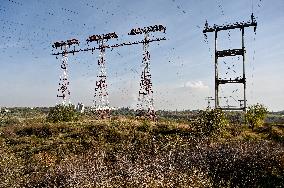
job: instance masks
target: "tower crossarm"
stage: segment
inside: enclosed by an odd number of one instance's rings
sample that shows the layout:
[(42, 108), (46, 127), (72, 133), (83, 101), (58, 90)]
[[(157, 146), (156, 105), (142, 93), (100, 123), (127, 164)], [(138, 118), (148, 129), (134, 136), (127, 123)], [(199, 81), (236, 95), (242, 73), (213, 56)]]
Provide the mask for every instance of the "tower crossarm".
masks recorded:
[(230, 107), (226, 106), (228, 107), (220, 107), (216, 109), (221, 109), (225, 111), (243, 111), (246, 109), (244, 107), (240, 107), (228, 106)]
[(118, 35), (114, 32), (111, 33), (99, 35), (95, 35), (89, 36), (90, 37), (86, 40), (87, 42), (87, 43), (95, 41), (98, 42), (102, 40), (106, 40), (119, 38), (118, 37)]
[(217, 51), (216, 53), (216, 56), (219, 57), (234, 56), (240, 55), (243, 56), (245, 52), (245, 50), (243, 49), (230, 49), (228, 50)]
[(209, 26), (204, 29), (203, 32), (204, 33), (219, 31), (225, 30), (238, 29), (238, 28), (241, 29), (247, 27), (255, 27), (255, 28), (257, 27), (257, 23), (255, 22), (240, 23), (236, 22), (236, 23), (229, 25), (225, 25), (221, 26), (215, 25), (212, 27)]
[(155, 26), (150, 26), (142, 28), (137, 28), (131, 29), (131, 31), (127, 34), (129, 35), (133, 35), (146, 34), (152, 32), (164, 32), (165, 34), (166, 30), (166, 29), (167, 28), (162, 25), (153, 25)]
[(246, 27), (253, 27), (256, 32), (257, 24), (256, 20), (253, 14), (251, 16), (251, 20), (247, 22), (238, 22), (231, 24), (223, 25), (219, 26), (219, 25), (208, 26), (208, 22), (206, 20), (204, 31), (203, 29), (203, 33), (214, 32), (222, 31), (223, 30), (240, 29), (244, 29)]
[(233, 83), (243, 83), (244, 84), (245, 83), (245, 79), (243, 78), (238, 78), (234, 79), (220, 79), (216, 80), (216, 81), (218, 85), (222, 84)]
[(156, 42), (167, 40), (165, 37), (161, 37), (163, 38), (157, 38), (145, 40), (132, 42), (126, 42), (118, 44), (110, 45), (102, 45), (99, 47), (88, 48), (75, 50), (66, 51), (54, 53), (50, 54), (55, 56), (59, 55), (68, 54), (73, 54), (80, 52), (86, 52), (91, 51), (100, 50), (104, 48), (108, 49), (109, 48), (115, 48), (130, 45), (143, 44), (147, 43)]

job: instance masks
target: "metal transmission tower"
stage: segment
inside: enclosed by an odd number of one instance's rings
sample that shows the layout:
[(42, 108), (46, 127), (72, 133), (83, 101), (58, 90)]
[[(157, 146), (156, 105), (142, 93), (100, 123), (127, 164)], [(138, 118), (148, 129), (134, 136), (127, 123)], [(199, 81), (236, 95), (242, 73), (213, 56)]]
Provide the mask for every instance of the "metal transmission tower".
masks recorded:
[(87, 40), (87, 43), (95, 41), (99, 46), (98, 48), (100, 51), (98, 63), (98, 72), (96, 84), (95, 89), (94, 99), (93, 103), (94, 105), (93, 107), (98, 116), (102, 118), (105, 118), (110, 116), (110, 110), (108, 97), (107, 84), (107, 73), (106, 66), (105, 53), (105, 49), (107, 48), (104, 43), (108, 41), (109, 39), (118, 38), (117, 34), (115, 32), (101, 35), (94, 35), (90, 36)]
[(207, 109), (211, 109), (211, 101), (215, 101), (216, 100), (212, 97), (206, 97), (205, 99), (207, 102)]
[[(58, 92), (57, 96), (58, 98), (62, 98), (62, 103), (63, 105), (67, 105), (71, 103), (70, 100), (70, 93), (69, 88), (68, 88), (70, 83), (68, 79), (68, 53), (70, 53), (66, 50), (71, 47), (71, 46), (75, 44), (79, 45), (79, 41), (77, 39), (73, 39), (71, 40), (56, 42), (51, 46), (54, 48), (60, 48), (62, 52), (54, 53), (51, 55), (62, 55), (61, 66), (60, 66), (62, 70), (63, 71), (61, 76), (60, 76)], [(74, 45), (74, 49), (75, 51), (75, 47)]]
[[(245, 54), (246, 52), (244, 44), (244, 31), (246, 27), (254, 27), (254, 31), (256, 31), (257, 23), (253, 14), (251, 16), (251, 20), (247, 22), (236, 23), (232, 24), (219, 26), (214, 24), (214, 26), (212, 27), (208, 26), (207, 20), (205, 24), (205, 28), (203, 31), (206, 37), (206, 33), (211, 32), (215, 32), (215, 108), (219, 108), (225, 110), (241, 110), (246, 111), (246, 106), (247, 108), (246, 101), (246, 85), (245, 64)], [(241, 106), (237, 107), (230, 106), (228, 105), (222, 108), (220, 105), (219, 98), (220, 100), (219, 93), (219, 86), (223, 84), (243, 84), (243, 99), (239, 101)], [(223, 79), (219, 78), (219, 66), (218, 62), (219, 58), (228, 57), (230, 56), (242, 56), (242, 76), (235, 78)], [(217, 50), (217, 46), (218, 32), (227, 30), (231, 30), (233, 29), (240, 29), (242, 37), (242, 48), (240, 49), (231, 49), (219, 51)]]
[[(61, 55), (66, 58), (69, 53), (74, 55), (75, 53), (92, 51), (92, 54), (95, 50), (99, 50), (100, 52), (98, 63), (98, 70), (99, 68), (96, 84), (94, 99), (94, 110), (100, 118), (104, 118), (109, 116), (111, 109), (109, 106), (107, 87), (107, 79), (106, 66), (105, 53), (106, 49), (112, 49), (124, 46), (128, 46), (140, 44), (143, 44), (144, 54), (143, 62), (144, 71), (142, 84), (147, 92), (151, 86), (151, 75), (149, 75), (150, 71), (149, 66), (150, 55), (147, 49), (150, 42), (156, 42), (166, 40), (166, 37), (160, 38), (149, 39), (149, 32), (161, 31), (165, 32), (166, 28), (161, 25), (155, 25), (157, 26), (152, 26), (141, 29), (132, 29), (129, 35), (133, 35), (145, 33), (147, 36), (144, 40), (140, 41), (128, 42), (117, 44), (109, 45), (105, 43), (110, 39), (118, 38), (115, 32), (101, 35), (95, 35), (91, 36), (87, 39), (87, 43), (91, 42), (96, 41), (99, 47), (86, 48), (82, 49), (67, 49), (67, 45), (69, 47), (73, 44), (72, 41), (76, 44), (80, 43), (75, 39), (65, 42), (57, 42), (52, 46), (55, 48), (63, 48), (65, 49), (61, 52), (52, 53), (52, 55)], [(69, 97), (68, 87), (69, 83), (67, 79), (68, 76), (62, 80), (66, 81), (64, 87), (60, 87), (59, 91), (61, 91), (64, 99), (65, 99), (68, 93)], [(66, 63), (62, 67), (67, 69), (67, 61), (63, 61)], [(153, 108), (149, 108), (153, 110), (148, 112), (154, 113)], [(153, 104), (153, 102), (150, 103)]]
[(138, 102), (137, 106), (138, 116), (145, 116), (150, 118), (151, 119), (155, 119), (156, 115), (155, 114), (154, 106), (153, 93), (151, 77), (150, 68), (150, 53), (148, 50), (150, 41), (149, 38), (149, 33), (152, 32), (164, 32), (165, 34), (166, 29), (164, 26), (160, 25), (154, 25), (156, 26), (152, 26), (141, 28), (132, 29), (129, 34), (129, 35), (133, 35), (144, 34), (143, 47), (143, 52), (142, 69), (140, 85), (139, 93)]

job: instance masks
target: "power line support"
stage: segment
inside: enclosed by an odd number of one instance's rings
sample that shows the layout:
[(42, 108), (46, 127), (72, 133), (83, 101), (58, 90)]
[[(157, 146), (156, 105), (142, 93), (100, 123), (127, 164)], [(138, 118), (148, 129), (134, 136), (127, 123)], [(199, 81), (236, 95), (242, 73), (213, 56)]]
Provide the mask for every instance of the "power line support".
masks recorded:
[[(70, 92), (69, 87), (70, 81), (69, 83), (68, 68), (68, 53), (67, 49), (71, 47), (71, 46), (75, 44), (79, 45), (79, 41), (77, 39), (73, 39), (71, 40), (67, 40), (65, 43), (64, 41), (56, 42), (51, 46), (56, 49), (59, 48), (64, 51), (60, 52), (61, 56), (62, 54), (61, 66), (62, 74), (60, 77), (59, 82), (59, 86), (58, 91), (57, 98), (62, 98), (62, 105), (68, 105), (71, 103), (70, 98)], [(74, 48), (75, 50), (75, 47)]]
[(99, 46), (98, 49), (100, 50), (99, 54), (98, 65), (98, 72), (97, 79), (95, 87), (95, 91), (93, 103), (93, 109), (97, 116), (102, 119), (110, 117), (111, 109), (109, 105), (107, 85), (107, 71), (106, 67), (105, 50), (106, 52), (105, 42), (106, 42), (110, 39), (118, 38), (117, 34), (115, 32), (101, 35), (95, 35), (91, 36), (87, 39), (87, 43), (91, 42), (96, 41)]
[[(247, 106), (246, 93), (246, 84), (245, 63), (245, 54), (246, 52), (244, 44), (244, 31), (246, 27), (254, 27), (254, 32), (256, 31), (257, 23), (255, 19), (253, 13), (251, 16), (251, 20), (248, 22), (244, 22), (226, 25), (219, 26), (214, 24), (214, 26), (212, 27), (208, 26), (207, 20), (205, 24), (205, 30), (204, 28), (203, 32), (205, 35), (209, 32), (214, 32), (215, 34), (215, 88), (215, 108), (218, 109), (218, 108), (224, 110), (241, 110), (246, 111)], [(240, 102), (240, 107), (236, 107), (230, 106), (228, 105), (224, 107), (220, 106), (220, 103), (219, 98), (220, 100), (219, 91), (219, 86), (223, 84), (243, 84), (243, 99), (238, 101)], [(218, 59), (220, 58), (227, 57), (230, 56), (242, 56), (242, 76), (240, 77), (235, 78), (223, 79), (219, 78), (219, 68)], [(233, 29), (239, 29), (241, 30), (242, 42), (242, 48), (240, 49), (231, 49), (219, 51), (217, 50), (218, 32), (227, 30), (231, 30)]]
[(207, 108), (205, 109), (209, 109), (207, 110), (211, 109), (211, 101), (214, 101), (215, 103), (215, 99), (212, 97), (206, 97), (205, 99), (207, 102)]
[[(101, 35), (95, 35), (91, 36), (87, 39), (87, 43), (97, 41), (98, 47), (79, 49), (66, 50), (59, 52), (54, 52), (51, 54), (57, 56), (59, 55), (66, 56), (69, 54), (73, 54), (81, 52), (87, 52), (91, 51), (92, 53), (97, 50), (101, 51), (100, 52), (98, 63), (99, 68), (96, 84), (94, 99), (94, 104), (93, 108), (100, 118), (105, 118), (110, 116), (111, 109), (109, 106), (107, 87), (107, 79), (105, 53), (106, 49), (111, 49), (126, 46), (136, 45), (139, 44), (143, 44), (143, 51), (142, 70), (140, 86), (139, 95), (138, 114), (153, 119), (156, 117), (154, 109), (153, 98), (153, 94), (151, 78), (150, 67), (150, 54), (148, 50), (149, 44), (152, 42), (157, 42), (162, 41), (167, 39), (165, 37), (159, 38), (149, 39), (149, 32), (164, 32), (165, 34), (166, 27), (159, 25), (156, 25), (147, 27), (132, 29), (128, 35), (133, 35), (144, 34), (144, 40), (131, 42), (126, 42), (118, 44), (110, 45), (105, 44), (109, 39), (118, 38), (115, 32)], [(60, 47), (62, 48), (66, 42), (57, 42), (52, 46)]]
[(166, 29), (164, 26), (160, 25), (154, 25), (156, 26), (152, 26), (141, 28), (132, 29), (129, 34), (129, 35), (133, 35), (144, 34), (143, 49), (142, 71), (141, 76), (139, 93), (138, 97), (137, 112), (137, 116), (140, 117), (148, 118), (154, 120), (156, 119), (156, 115), (154, 107), (153, 91), (151, 78), (150, 63), (150, 53), (148, 49), (149, 47), (149, 43), (151, 42), (149, 39), (149, 33), (152, 32), (164, 32), (165, 34)]

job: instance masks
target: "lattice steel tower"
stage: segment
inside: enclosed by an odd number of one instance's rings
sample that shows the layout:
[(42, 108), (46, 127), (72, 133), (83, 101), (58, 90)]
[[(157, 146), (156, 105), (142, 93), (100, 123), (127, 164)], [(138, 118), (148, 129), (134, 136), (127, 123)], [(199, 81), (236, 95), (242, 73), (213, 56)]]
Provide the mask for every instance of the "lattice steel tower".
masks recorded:
[(88, 44), (90, 42), (96, 41), (99, 46), (98, 48), (95, 48), (100, 50), (99, 54), (98, 65), (98, 72), (97, 79), (95, 87), (95, 91), (93, 103), (93, 109), (96, 114), (101, 118), (106, 118), (110, 116), (110, 113), (111, 109), (109, 105), (108, 95), (107, 86), (107, 72), (106, 65), (105, 52), (106, 48), (110, 48), (104, 44), (104, 43), (110, 39), (114, 38), (118, 38), (118, 36), (114, 33), (109, 33), (107, 34), (90, 36), (87, 40)]
[[(57, 56), (62, 54), (61, 65), (60, 67), (62, 71), (62, 74), (59, 79), (59, 85), (57, 97), (60, 98), (62, 98), (62, 102), (60, 102), (64, 105), (68, 105), (71, 103), (70, 98), (70, 94), (69, 85), (70, 83), (68, 77), (69, 79), (68, 72), (68, 54), (71, 53), (66, 50), (75, 44), (79, 45), (79, 41), (76, 39), (71, 39), (71, 40), (56, 42), (51, 46), (54, 48), (59, 48), (64, 51), (56, 53), (54, 53), (52, 54)], [(75, 46), (74, 49), (75, 51)]]
[(151, 42), (152, 42), (149, 38), (149, 33), (151, 32), (155, 32), (159, 31), (165, 33), (166, 29), (164, 26), (160, 25), (154, 25), (156, 26), (151, 26), (142, 28), (132, 29), (129, 35), (131, 35), (144, 34), (143, 49), (142, 69), (139, 93), (137, 106), (138, 116), (146, 116), (152, 119), (155, 119), (156, 115), (155, 116), (154, 104), (153, 93), (151, 77), (150, 66), (150, 53), (148, 50), (150, 41)]
[(147, 110), (149, 114), (154, 114), (153, 94), (152, 83), (151, 79), (150, 66), (150, 54), (148, 50), (149, 45), (150, 44), (146, 41), (149, 40), (149, 33), (145, 34), (145, 40), (144, 38), (145, 43), (143, 43), (143, 52), (142, 69), (140, 87), (139, 91), (138, 104), (137, 103), (138, 108), (140, 111)]
[[(65, 105), (71, 103), (70, 98), (70, 91), (68, 87), (69, 87), (68, 72), (68, 53), (65, 53), (64, 52), (62, 59), (61, 70), (62, 68), (63, 72), (61, 76), (60, 77), (59, 87), (58, 89), (59, 95), (58, 93), (57, 97), (62, 97), (62, 104)], [(64, 46), (64, 48), (65, 52), (66, 52), (66, 46)]]
[(105, 48), (103, 48), (103, 40), (100, 40), (98, 43), (101, 48), (100, 51), (98, 63), (98, 72), (97, 79), (95, 87), (95, 91), (93, 103), (94, 105), (94, 109), (97, 111), (108, 111), (109, 109), (109, 104), (107, 86), (107, 74), (106, 67), (105, 62), (106, 64), (105, 57)]

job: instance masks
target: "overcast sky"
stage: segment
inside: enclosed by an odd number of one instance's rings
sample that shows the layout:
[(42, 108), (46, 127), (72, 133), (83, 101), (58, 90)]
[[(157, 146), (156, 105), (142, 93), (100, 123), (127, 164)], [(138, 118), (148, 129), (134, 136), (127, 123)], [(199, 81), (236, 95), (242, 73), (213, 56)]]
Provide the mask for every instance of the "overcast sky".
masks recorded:
[[(52, 106), (61, 101), (56, 98), (60, 72), (60, 60), (51, 55), (53, 42), (77, 37), (81, 42), (81, 48), (86, 47), (85, 41), (89, 35), (116, 32), (120, 38), (109, 42), (114, 44), (124, 42), (141, 40), (144, 36), (128, 36), (127, 33), (133, 28), (161, 24), (167, 27), (166, 33), (154, 33), (152, 37), (166, 37), (168, 40), (150, 44), (152, 78), (154, 94), (155, 109), (205, 109), (207, 104), (205, 97), (214, 96), (214, 35), (209, 33), (206, 41), (202, 32), (206, 19), (209, 25), (248, 21), (253, 11), (259, 24), (255, 35), (253, 28), (247, 28), (245, 32), (247, 88), (248, 104), (262, 103), (274, 111), (284, 110), (284, 64), (283, 60), (284, 54), (284, 0), (278, 0), (175, 0), (50, 0), (0, 0), (0, 89), (0, 106)], [(142, 45), (133, 45), (106, 51), (106, 55), (110, 105), (116, 107), (136, 107), (138, 95), (142, 56)], [(98, 51), (93, 54), (84, 52), (69, 56), (69, 68), (71, 99), (72, 103), (82, 102), (87, 105), (92, 105), (96, 79)], [(239, 30), (219, 33), (218, 49), (235, 48), (241, 48), (241, 34)], [(220, 69), (224, 78), (241, 76), (240, 67), (240, 61), (235, 57), (220, 61)], [(242, 87), (233, 85), (226, 87), (221, 87), (221, 97), (228, 97), (230, 105), (239, 105), (234, 101), (242, 98)]]

